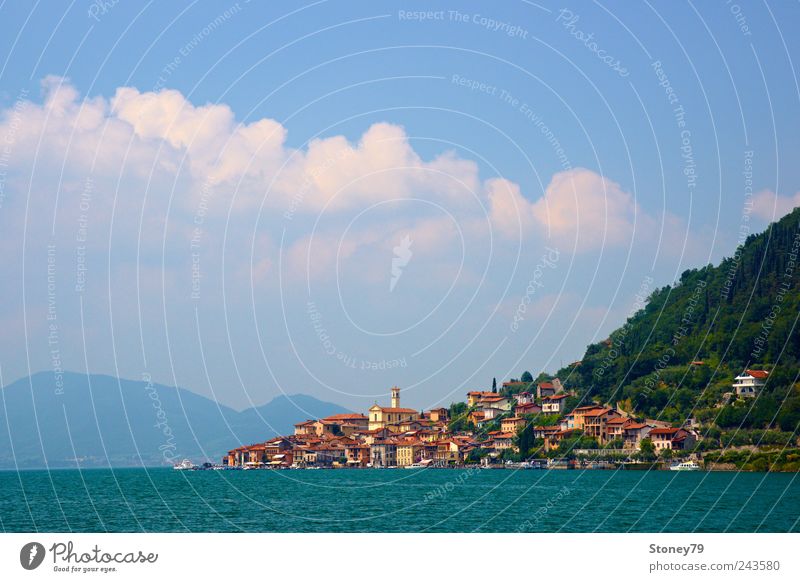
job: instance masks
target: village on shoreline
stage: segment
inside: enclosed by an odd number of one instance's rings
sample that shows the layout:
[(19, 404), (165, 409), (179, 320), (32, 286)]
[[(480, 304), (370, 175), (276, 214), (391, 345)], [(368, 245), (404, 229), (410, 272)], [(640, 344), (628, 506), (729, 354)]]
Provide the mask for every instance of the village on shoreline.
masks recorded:
[[(609, 469), (738, 470), (734, 464), (721, 462), (719, 452), (702, 447), (703, 435), (693, 418), (678, 426), (657, 419), (639, 418), (618, 406), (581, 403), (574, 392), (566, 389), (557, 377), (550, 381), (536, 382), (515, 380), (503, 383), (499, 392), (495, 380), (491, 391), (469, 391), (465, 402), (423, 411), (401, 407), (399, 387), (391, 388), (390, 406), (373, 405), (366, 414), (354, 413), (339, 414), (295, 424), (294, 435), (277, 436), (266, 441), (232, 449), (223, 457), (221, 465), (204, 467), (220, 469), (421, 468), (459, 468), (479, 466), (484, 468)], [(762, 370), (746, 370), (734, 379), (730, 398), (753, 398), (765, 382), (769, 372)]]

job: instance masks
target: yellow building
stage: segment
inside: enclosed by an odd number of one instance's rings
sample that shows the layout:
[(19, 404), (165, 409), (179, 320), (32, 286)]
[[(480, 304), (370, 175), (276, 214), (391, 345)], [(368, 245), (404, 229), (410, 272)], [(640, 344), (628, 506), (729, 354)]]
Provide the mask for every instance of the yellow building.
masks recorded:
[(515, 434), (528, 423), (525, 419), (516, 416), (509, 418), (503, 419), (501, 422), (501, 428), (502, 432), (507, 433), (511, 433)]
[(382, 407), (376, 404), (369, 409), (369, 430), (381, 429), (409, 421), (417, 420), (420, 416), (417, 410), (400, 407), (400, 389), (394, 386), (391, 390), (391, 407)]
[(398, 442), (396, 452), (397, 466), (407, 466), (418, 462), (423, 458), (424, 450), (423, 444), (420, 441), (409, 440)]

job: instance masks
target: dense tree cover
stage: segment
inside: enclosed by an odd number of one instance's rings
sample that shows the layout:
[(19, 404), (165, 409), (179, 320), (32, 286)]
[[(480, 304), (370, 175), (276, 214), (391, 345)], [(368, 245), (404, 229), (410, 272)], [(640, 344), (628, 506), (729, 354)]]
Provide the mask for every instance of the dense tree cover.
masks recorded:
[(522, 458), (527, 458), (532, 451), (535, 442), (533, 426), (532, 423), (527, 423), (518, 431), (517, 442), (517, 446), (519, 450), (519, 453)]
[[(724, 259), (720, 265), (685, 271), (676, 283), (653, 291), (643, 307), (605, 341), (588, 346), (580, 365), (570, 365), (557, 373), (567, 387), (575, 389), (583, 401), (626, 402), (640, 415), (678, 423), (697, 413), (707, 422), (715, 422), (723, 427), (765, 428), (774, 425), (785, 431), (797, 430), (800, 420), (800, 390), (797, 386), (800, 363), (800, 331), (798, 321), (800, 310), (800, 208), (795, 210), (760, 234), (751, 235), (732, 257)], [(734, 402), (720, 409), (716, 408), (726, 392), (731, 392), (731, 379), (746, 367), (770, 369), (772, 373), (758, 402)]]

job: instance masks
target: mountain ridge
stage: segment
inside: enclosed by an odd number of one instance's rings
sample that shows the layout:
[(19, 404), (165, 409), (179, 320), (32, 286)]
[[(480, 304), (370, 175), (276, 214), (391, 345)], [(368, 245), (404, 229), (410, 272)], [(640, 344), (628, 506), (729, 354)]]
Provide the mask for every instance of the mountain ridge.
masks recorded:
[(59, 384), (52, 372), (39, 372), (15, 381), (0, 389), (0, 468), (10, 468), (166, 465), (185, 457), (198, 461), (218, 462), (223, 453), (236, 446), (262, 441), (273, 436), (292, 432), (293, 424), (311, 417), (321, 417), (349, 411), (343, 407), (304, 394), (280, 395), (262, 405), (238, 411), (184, 388), (164, 385), (149, 381), (124, 379), (104, 374), (61, 373)]

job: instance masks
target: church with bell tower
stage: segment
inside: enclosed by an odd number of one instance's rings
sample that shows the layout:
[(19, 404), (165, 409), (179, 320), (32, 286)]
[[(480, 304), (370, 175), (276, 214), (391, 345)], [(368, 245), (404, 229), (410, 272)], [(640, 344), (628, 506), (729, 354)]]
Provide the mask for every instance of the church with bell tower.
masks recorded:
[(377, 404), (373, 405), (369, 410), (369, 430), (388, 428), (392, 430), (393, 426), (401, 423), (418, 419), (419, 415), (418, 411), (408, 408), (402, 408), (400, 405), (400, 388), (396, 386), (391, 388), (391, 394), (390, 407), (383, 407)]

